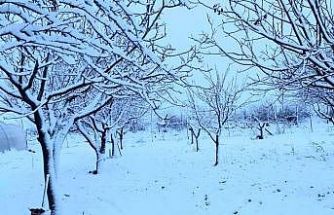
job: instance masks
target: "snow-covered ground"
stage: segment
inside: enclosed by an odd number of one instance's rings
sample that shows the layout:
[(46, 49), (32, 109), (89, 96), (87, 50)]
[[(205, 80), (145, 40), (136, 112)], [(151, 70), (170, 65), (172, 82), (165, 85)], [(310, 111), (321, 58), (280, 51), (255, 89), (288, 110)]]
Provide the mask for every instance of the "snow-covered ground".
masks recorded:
[[(232, 131), (230, 136), (226, 135), (221, 146), (219, 166), (213, 167), (214, 146), (204, 134), (200, 142), (200, 152), (194, 152), (190, 146), (185, 132), (160, 134), (152, 141), (150, 133), (138, 133), (126, 135), (123, 157), (118, 156), (105, 162), (103, 172), (99, 175), (88, 174), (88, 171), (94, 169), (94, 154), (89, 147), (74, 135), (70, 136), (62, 151), (59, 177), (62, 197), (62, 212), (68, 215), (105, 215), (109, 214), (128, 215), (225, 215), (231, 214), (254, 215), (326, 215), (334, 214), (334, 136), (327, 126), (316, 126), (312, 133), (307, 126), (288, 130), (285, 134), (272, 136), (262, 140), (252, 140), (253, 133), (243, 130)], [(29, 214), (28, 208), (41, 206), (43, 186), (41, 155), (38, 145), (31, 145), (31, 149), (35, 150), (36, 154), (26, 151), (12, 151), (0, 155), (0, 214), (13, 215)]]

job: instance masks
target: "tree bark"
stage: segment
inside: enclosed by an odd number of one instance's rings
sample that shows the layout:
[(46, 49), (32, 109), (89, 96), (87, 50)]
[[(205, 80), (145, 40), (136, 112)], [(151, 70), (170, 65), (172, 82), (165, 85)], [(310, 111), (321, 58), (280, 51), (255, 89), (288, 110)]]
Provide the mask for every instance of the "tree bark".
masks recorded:
[(201, 128), (200, 130), (199, 128), (196, 135), (194, 131), (193, 134), (194, 138), (195, 136), (195, 151), (198, 152), (199, 150), (199, 137), (201, 132)]
[(124, 128), (121, 128), (119, 133), (120, 145), (120, 149), (123, 150), (123, 144), (124, 132)]
[(191, 136), (191, 144), (195, 143), (194, 142), (194, 131), (191, 127), (189, 130), (190, 130)]
[(265, 123), (262, 123), (262, 125), (259, 121), (258, 125), (258, 129), (260, 133), (259, 136), (258, 134), (256, 138), (259, 139), (264, 139), (264, 130), (263, 132), (265, 125)]
[(216, 135), (216, 138), (214, 142), (215, 144), (215, 161), (214, 166), (217, 166), (219, 162), (219, 135)]
[(45, 184), (46, 182), (47, 175), (49, 175), (49, 184), (46, 186), (48, 187), (47, 192), (49, 207), (51, 211), (51, 215), (56, 215), (57, 204), (56, 197), (55, 177), (54, 173), (55, 167), (53, 161), (53, 154), (52, 150), (49, 150), (45, 142), (41, 141), (40, 142), (42, 149), (43, 157), (44, 177)]
[(115, 143), (112, 133), (110, 135), (111, 145), (111, 149), (112, 151), (111, 156), (114, 157), (115, 155)]
[(198, 152), (199, 150), (199, 142), (197, 137), (195, 140), (195, 151)]
[(102, 155), (99, 150), (95, 150), (96, 154), (96, 164), (95, 171), (93, 171), (93, 174), (99, 174), (100, 172), (101, 161)]
[(106, 144), (106, 140), (107, 130), (103, 130), (101, 136), (101, 143), (99, 151), (99, 153), (104, 154), (105, 152)]
[(43, 159), (43, 163), (44, 179), (46, 184), (47, 179), (47, 175), (49, 175), (49, 182), (47, 186), (47, 195), (49, 208), (51, 212), (51, 215), (55, 215), (57, 214), (57, 210), (58, 204), (56, 192), (57, 188), (56, 184), (56, 167), (57, 155), (58, 157), (57, 152), (53, 145), (47, 141), (52, 141), (47, 139), (46, 134), (42, 128), (42, 120), (39, 114), (35, 113), (34, 115), (35, 119), (36, 129), (37, 129), (38, 137), (37, 139), (41, 146)]
[(49, 175), (49, 182), (47, 186), (47, 192), (48, 202), (49, 208), (51, 212), (51, 215), (56, 215), (57, 213), (58, 204), (56, 192), (57, 188), (56, 175), (56, 167), (57, 157), (57, 153), (54, 148), (48, 147), (48, 144), (45, 138), (45, 136), (43, 132), (38, 132), (39, 134), (38, 140), (39, 140), (42, 149), (43, 159), (44, 178), (46, 184), (47, 175)]

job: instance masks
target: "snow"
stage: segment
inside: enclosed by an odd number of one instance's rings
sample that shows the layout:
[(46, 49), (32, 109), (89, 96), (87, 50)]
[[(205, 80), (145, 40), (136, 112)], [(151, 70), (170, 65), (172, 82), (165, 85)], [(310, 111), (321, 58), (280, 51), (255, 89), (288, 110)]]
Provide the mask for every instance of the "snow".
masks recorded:
[(0, 121), (0, 153), (5, 151), (14, 149), (18, 150), (22, 150), (26, 149), (26, 132), (19, 126), (12, 124), (5, 124)]
[[(108, 214), (130, 215), (135, 214), (155, 215), (186, 214), (202, 215), (234, 214), (259, 215), (263, 214), (280, 215), (300, 214), (307, 215), (329, 215), (334, 213), (334, 149), (333, 132), (324, 124), (314, 126), (313, 133), (306, 124), (297, 128), (286, 129), (285, 134), (268, 137), (264, 140), (252, 140), (254, 136), (250, 130), (235, 129), (231, 131), (231, 136), (224, 136), (220, 154), (220, 165), (213, 167), (214, 145), (206, 135), (199, 139), (200, 151), (195, 153), (187, 140), (186, 131), (162, 133), (157, 133), (152, 143), (150, 132), (126, 134), (124, 142), (125, 148), (122, 156), (106, 160), (103, 164), (102, 174), (97, 175), (87, 174), (95, 167), (95, 154), (79, 136), (72, 134), (67, 137), (61, 155), (59, 172), (58, 176), (63, 214), (83, 214), (87, 215)], [(0, 155), (0, 172), (6, 174), (0, 174), (0, 206), (2, 214), (29, 214), (28, 208), (41, 206), (43, 187), (41, 152), (38, 145), (33, 141), (28, 144), (36, 153), (25, 151), (11, 151)]]

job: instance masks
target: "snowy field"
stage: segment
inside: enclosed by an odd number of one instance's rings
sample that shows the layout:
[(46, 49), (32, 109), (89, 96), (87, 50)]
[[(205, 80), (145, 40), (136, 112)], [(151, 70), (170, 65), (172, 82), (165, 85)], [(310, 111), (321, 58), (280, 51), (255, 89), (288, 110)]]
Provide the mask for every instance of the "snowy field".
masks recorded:
[[(200, 140), (200, 152), (194, 152), (187, 139), (186, 132), (158, 134), (152, 143), (151, 133), (136, 133), (125, 136), (123, 155), (104, 161), (103, 171), (99, 176), (87, 173), (94, 168), (94, 152), (76, 136), (70, 136), (62, 151), (59, 177), (62, 197), (62, 213), (68, 215), (105, 215), (109, 214), (122, 215), (226, 215), (234, 214), (251, 215), (334, 215), (334, 132), (329, 130), (327, 125), (315, 126), (313, 133), (307, 126), (285, 130), (285, 134), (268, 137), (264, 140), (251, 140), (253, 134), (249, 131), (232, 131), (231, 136), (225, 135), (220, 153), (220, 165), (213, 167), (214, 146), (204, 134)], [(31, 149), (35, 150), (36, 154), (26, 151), (11, 151), (0, 155), (0, 214), (11, 215), (29, 214), (29, 208), (41, 206), (43, 187), (41, 152), (38, 145), (31, 143)]]

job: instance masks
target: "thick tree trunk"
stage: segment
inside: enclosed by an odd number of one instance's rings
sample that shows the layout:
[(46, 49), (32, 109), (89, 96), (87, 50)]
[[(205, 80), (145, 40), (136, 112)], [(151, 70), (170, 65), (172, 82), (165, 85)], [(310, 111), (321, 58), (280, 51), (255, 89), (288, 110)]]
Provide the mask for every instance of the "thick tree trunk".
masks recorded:
[(101, 135), (101, 143), (99, 151), (99, 153), (104, 154), (105, 152), (106, 144), (106, 140), (107, 130), (103, 130), (102, 134)]
[(55, 168), (53, 164), (53, 154), (52, 150), (48, 150), (48, 149), (45, 144), (46, 143), (41, 143), (42, 150), (43, 154), (44, 177), (46, 183), (47, 174), (48, 176), (49, 174), (49, 184), (46, 186), (48, 187), (47, 192), (48, 202), (49, 208), (51, 211), (51, 215), (56, 215), (56, 211), (57, 205), (55, 187), (55, 183), (54, 168)]
[[(34, 117), (36, 128), (38, 135), (37, 139), (41, 146), (43, 159), (43, 167), (45, 184), (49, 175), (47, 187), (47, 191), (48, 205), (52, 215), (58, 215), (61, 213), (60, 208), (60, 202), (57, 197), (57, 193), (59, 189), (57, 181), (57, 176), (58, 162), (60, 154), (61, 147), (65, 139), (65, 137), (68, 131), (62, 130), (64, 131), (57, 130), (57, 132), (53, 131), (51, 135), (47, 132), (43, 125), (44, 120), (42, 118), (38, 110), (34, 113)], [(44, 201), (42, 206), (44, 208)], [(68, 130), (71, 127), (67, 127)]]
[(93, 170), (93, 174), (98, 174), (100, 173), (100, 169), (102, 168), (100, 168), (103, 154), (100, 153), (99, 150), (95, 150), (96, 156), (96, 166), (94, 172)]
[(45, 136), (43, 132), (42, 131), (39, 135), (38, 139), (41, 145), (43, 157), (43, 162), (44, 174), (45, 184), (47, 181), (47, 175), (49, 175), (49, 181), (47, 187), (47, 192), (48, 202), (49, 208), (51, 212), (51, 215), (57, 215), (59, 211), (56, 210), (60, 207), (59, 206), (56, 193), (57, 187), (57, 165), (59, 153), (56, 148), (51, 144), (53, 143), (48, 143), (45, 138)]
[(214, 166), (217, 166), (219, 162), (219, 137), (220, 136), (216, 135), (216, 138), (214, 142), (215, 146), (215, 161)]

